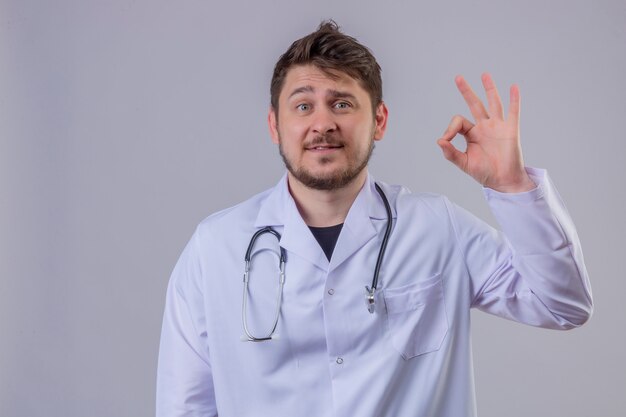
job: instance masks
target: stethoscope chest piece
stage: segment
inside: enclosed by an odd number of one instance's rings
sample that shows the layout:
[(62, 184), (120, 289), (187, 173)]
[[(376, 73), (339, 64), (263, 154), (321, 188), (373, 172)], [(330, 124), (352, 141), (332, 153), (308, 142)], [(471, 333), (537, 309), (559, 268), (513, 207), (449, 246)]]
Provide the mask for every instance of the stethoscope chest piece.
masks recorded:
[(369, 286), (365, 286), (366, 292), (367, 292), (366, 297), (366, 302), (367, 308), (369, 313), (373, 314), (375, 310), (375, 289), (371, 289)]

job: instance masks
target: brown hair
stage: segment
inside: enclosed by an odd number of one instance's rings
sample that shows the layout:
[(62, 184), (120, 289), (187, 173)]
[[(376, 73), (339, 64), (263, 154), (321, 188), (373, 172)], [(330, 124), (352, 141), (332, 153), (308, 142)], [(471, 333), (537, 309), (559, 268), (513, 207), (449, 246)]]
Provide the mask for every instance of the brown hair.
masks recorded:
[(361, 85), (369, 94), (374, 112), (376, 108), (382, 101), (382, 89), (381, 68), (368, 48), (361, 44), (354, 38), (344, 34), (333, 20), (322, 22), (316, 31), (294, 42), (284, 54), (280, 57), (275, 66), (270, 88), (271, 100), (271, 105), (275, 111), (278, 111), (278, 100), (288, 71), (292, 66), (311, 64), (317, 67), (333, 79), (337, 77), (332, 71), (340, 71), (359, 81)]

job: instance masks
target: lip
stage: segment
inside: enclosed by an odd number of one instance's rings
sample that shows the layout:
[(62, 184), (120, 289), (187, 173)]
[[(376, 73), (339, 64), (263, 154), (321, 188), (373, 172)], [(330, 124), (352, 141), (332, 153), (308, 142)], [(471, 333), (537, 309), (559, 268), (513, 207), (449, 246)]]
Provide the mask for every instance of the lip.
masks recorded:
[(322, 145), (318, 145), (307, 147), (305, 149), (312, 152), (319, 153), (328, 153), (336, 151), (343, 148), (343, 146), (341, 145), (331, 145), (326, 144)]

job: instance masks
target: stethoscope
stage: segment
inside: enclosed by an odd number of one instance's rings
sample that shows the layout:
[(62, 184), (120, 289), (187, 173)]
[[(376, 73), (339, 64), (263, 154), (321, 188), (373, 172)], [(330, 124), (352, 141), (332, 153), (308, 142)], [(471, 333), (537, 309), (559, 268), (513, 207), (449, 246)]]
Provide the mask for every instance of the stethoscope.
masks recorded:
[[(254, 233), (249, 243), (245, 256), (245, 269), (243, 279), (244, 286), (243, 288), (242, 319), (245, 335), (241, 338), (244, 341), (260, 342), (278, 338), (275, 332), (279, 320), (283, 289), (285, 281), (285, 265), (287, 260), (286, 253), (283, 247), (280, 247), (279, 272), (279, 283), (275, 316), (271, 329), (263, 336), (259, 337), (252, 335), (248, 327), (247, 316), (247, 304), (248, 300), (251, 258), (251, 254), (256, 240), (262, 235), (268, 233), (274, 235), (280, 243), (281, 235), (271, 227), (267, 226)], [(387, 217), (387, 224), (382, 243), (380, 247), (372, 281), (371, 287), (365, 285), (366, 293), (366, 302), (369, 313), (374, 313), (375, 309), (375, 292), (377, 288), (379, 273), (392, 227), (392, 214), (389, 202), (385, 194), (377, 183), (375, 183), (375, 188), (381, 197), (385, 206)]]

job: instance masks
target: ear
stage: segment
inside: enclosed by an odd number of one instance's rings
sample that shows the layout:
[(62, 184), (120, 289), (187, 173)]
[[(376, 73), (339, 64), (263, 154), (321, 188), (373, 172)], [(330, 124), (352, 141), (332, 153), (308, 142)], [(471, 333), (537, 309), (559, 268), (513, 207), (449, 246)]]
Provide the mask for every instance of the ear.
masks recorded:
[(268, 115), (268, 126), (272, 141), (275, 144), (279, 144), (279, 138), (277, 120), (277, 115), (276, 110), (272, 107), (274, 106), (270, 106), (269, 112)]
[(384, 102), (381, 102), (377, 107), (375, 115), (375, 125), (374, 140), (380, 141), (379, 140), (383, 139), (386, 130), (388, 117), (388, 110)]

